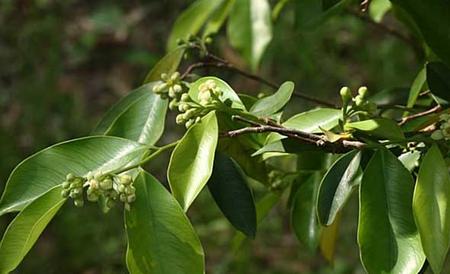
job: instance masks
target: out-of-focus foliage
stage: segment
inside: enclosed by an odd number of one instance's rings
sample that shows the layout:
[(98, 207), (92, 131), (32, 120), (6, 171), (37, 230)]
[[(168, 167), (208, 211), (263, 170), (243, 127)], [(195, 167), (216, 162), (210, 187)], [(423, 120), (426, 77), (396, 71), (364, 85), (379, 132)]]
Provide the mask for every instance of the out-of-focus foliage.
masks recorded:
[[(0, 0), (0, 149), (2, 156), (0, 163), (0, 190), (12, 168), (23, 158), (44, 147), (59, 141), (88, 134), (108, 107), (143, 81), (148, 71), (164, 53), (170, 27), (182, 10), (193, 1), (176, 0), (152, 1), (10, 0)], [(335, 91), (344, 84), (355, 87), (367, 84), (375, 94), (385, 87), (408, 88), (415, 76), (420, 57), (402, 41), (379, 30), (347, 11), (308, 31), (301, 29), (295, 21), (295, 9), (284, 9), (273, 25), (273, 39), (264, 56), (258, 73), (269, 79), (279, 82), (289, 79), (297, 83), (296, 87), (302, 92), (337, 101), (338, 95)], [(345, 257), (338, 257), (333, 270), (316, 257), (310, 256), (305, 247), (298, 244), (291, 231), (286, 210), (275, 210), (269, 213), (269, 222), (263, 222), (259, 228), (257, 238), (235, 256), (228, 251), (234, 232), (220, 214), (208, 193), (202, 193), (189, 213), (207, 253), (207, 273), (257, 273), (358, 273), (361, 269), (357, 255), (357, 246), (352, 238), (342, 237), (337, 254), (352, 254)], [(104, 215), (94, 206), (87, 206), (86, 210), (77, 210), (70, 206), (64, 206), (65, 215), (58, 215), (18, 269), (18, 273), (36, 273), (36, 269), (46, 269), (47, 273), (122, 273), (126, 270), (124, 263), (125, 237), (120, 210)], [(356, 222), (346, 215), (356, 215), (355, 201), (350, 200), (350, 209), (341, 218), (341, 235), (355, 234)], [(246, 64), (225, 40), (220, 40), (215, 50), (222, 56), (241, 66)], [(215, 71), (243, 90), (256, 90), (265, 91), (265, 87), (224, 72)], [(402, 32), (406, 29), (388, 13), (381, 20), (385, 24)], [(288, 106), (288, 113), (305, 109), (311, 104), (296, 100)], [(0, 219), (1, 232), (9, 220), (8, 216)], [(165, 166), (150, 166), (159, 176)], [(167, 132), (180, 131), (169, 123)], [(286, 197), (282, 197), (280, 208), (286, 207)], [(176, 136), (166, 135), (165, 140), (172, 140)]]

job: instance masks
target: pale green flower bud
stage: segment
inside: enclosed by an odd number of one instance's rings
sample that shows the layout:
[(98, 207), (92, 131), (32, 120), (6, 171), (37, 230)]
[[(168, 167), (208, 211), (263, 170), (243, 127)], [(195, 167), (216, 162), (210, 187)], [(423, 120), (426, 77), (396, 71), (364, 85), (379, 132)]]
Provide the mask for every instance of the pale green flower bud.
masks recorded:
[(71, 173), (67, 174), (66, 179), (66, 180), (70, 182), (71, 181), (73, 181), (76, 177), (74, 174)]
[(181, 96), (181, 101), (183, 102), (187, 102), (189, 100), (189, 96), (188, 93), (183, 93)]
[(161, 77), (162, 80), (167, 81), (169, 80), (169, 77), (167, 73), (162, 73), (160, 77)]
[(189, 109), (189, 111), (188, 109), (184, 115), (184, 118), (187, 119), (189, 119), (195, 116), (196, 110), (194, 109)]
[(123, 193), (121, 194), (120, 194), (119, 198), (121, 202), (127, 202), (127, 195)]
[(127, 187), (126, 186), (124, 193), (128, 195), (130, 194), (134, 194), (135, 192), (135, 187), (131, 185)]
[(195, 119), (195, 123), (199, 123), (201, 121), (201, 117), (196, 117)]
[(99, 183), (96, 179), (93, 179), (89, 180), (89, 186), (94, 190), (98, 189), (99, 187)]
[(68, 181), (64, 181), (62, 184), (62, 188), (65, 189), (69, 189), (70, 187), (70, 183)]
[(180, 114), (176, 116), (176, 124), (183, 124), (185, 120), (184, 115), (182, 114)]
[(74, 201), (74, 205), (77, 207), (83, 207), (84, 205), (84, 200), (82, 199), (75, 199)]
[(61, 195), (63, 198), (67, 198), (69, 195), (70, 191), (68, 189), (64, 189), (61, 191)]
[(174, 81), (178, 81), (180, 78), (180, 74), (179, 72), (176, 72), (172, 73), (172, 74), (170, 78), (170, 80)]
[(135, 201), (136, 199), (136, 195), (134, 194), (130, 194), (132, 195), (128, 195), (127, 198), (127, 203), (131, 203)]
[(171, 87), (169, 87), (168, 95), (170, 98), (174, 98), (176, 97), (176, 93), (172, 85)]
[(178, 101), (175, 99), (173, 99), (169, 104), (169, 109), (172, 110), (176, 109), (178, 106)]
[(189, 120), (185, 123), (185, 127), (188, 128), (194, 124), (195, 120), (191, 119)]
[(113, 187), (113, 183), (112, 179), (108, 178), (105, 179), (101, 181), (100, 181), (99, 185), (102, 190), (108, 190), (112, 188)]
[(351, 90), (347, 87), (342, 87), (340, 90), (340, 95), (342, 99), (343, 102), (348, 102), (352, 97)]
[(91, 193), (87, 195), (87, 200), (91, 202), (97, 202), (99, 200), (99, 196), (95, 193)]
[(132, 177), (130, 175), (126, 174), (122, 175), (119, 176), (120, 182), (121, 184), (126, 185), (130, 185), (132, 182)]
[(360, 95), (359, 95), (355, 97), (354, 100), (356, 106), (361, 106), (359, 107), (363, 106), (363, 105), (365, 101)]
[(183, 90), (181, 85), (177, 84), (175, 84), (174, 86), (173, 84), (173, 89), (176, 94), (178, 94), (182, 92)]
[(363, 86), (358, 89), (358, 94), (363, 98), (365, 98), (367, 96), (368, 92), (368, 91), (367, 87)]

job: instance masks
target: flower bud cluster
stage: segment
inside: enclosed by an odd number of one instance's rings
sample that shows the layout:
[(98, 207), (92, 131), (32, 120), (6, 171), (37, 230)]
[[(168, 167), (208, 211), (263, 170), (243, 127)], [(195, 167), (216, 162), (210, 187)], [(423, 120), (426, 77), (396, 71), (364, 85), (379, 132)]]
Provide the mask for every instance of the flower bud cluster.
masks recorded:
[(431, 138), (435, 140), (450, 140), (450, 114), (443, 114), (439, 116), (440, 124), (439, 129), (436, 130), (432, 133)]
[(161, 83), (157, 84), (153, 87), (153, 91), (164, 99), (170, 98), (171, 99), (171, 103), (175, 101), (178, 101), (180, 97), (183, 92), (183, 87), (181, 81), (180, 74), (179, 72), (175, 72), (170, 75), (163, 73), (161, 75)]
[[(84, 198), (91, 202), (97, 202), (102, 198), (107, 208), (109, 209), (113, 207), (117, 201), (123, 202), (126, 208), (129, 209), (129, 204), (135, 201), (136, 197), (135, 192), (135, 188), (133, 185), (133, 180), (131, 176), (126, 174), (118, 175), (106, 174), (108, 175), (98, 174), (94, 175), (90, 173), (85, 177), (76, 176), (70, 173), (66, 176), (66, 180), (62, 185), (63, 189), (61, 194), (64, 198), (69, 197), (74, 199), (74, 205), (81, 208), (84, 204)], [(84, 196), (83, 189), (86, 186), (86, 193)]]
[(368, 112), (369, 114), (373, 114), (376, 112), (377, 108), (376, 104), (372, 102), (367, 99), (368, 91), (367, 87), (363, 86), (358, 89), (358, 95), (353, 98), (353, 101), (357, 107), (361, 110)]

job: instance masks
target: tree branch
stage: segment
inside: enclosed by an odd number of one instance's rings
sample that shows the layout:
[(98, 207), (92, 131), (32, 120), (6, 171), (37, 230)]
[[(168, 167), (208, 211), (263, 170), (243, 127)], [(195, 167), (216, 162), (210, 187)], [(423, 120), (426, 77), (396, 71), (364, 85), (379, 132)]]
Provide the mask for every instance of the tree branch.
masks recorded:
[[(236, 67), (230, 63), (216, 56), (211, 54), (207, 54), (207, 56), (213, 59), (218, 62), (198, 62), (190, 65), (182, 75), (181, 77), (182, 79), (186, 77), (193, 71), (200, 68), (212, 67), (224, 69), (232, 71), (241, 75), (247, 78), (261, 83), (265, 85), (274, 89), (278, 89), (279, 85), (263, 78), (259, 76), (240, 69)], [(299, 98), (324, 106), (335, 108), (337, 107), (335, 104), (313, 97), (304, 94), (296, 90), (293, 95)]]
[(398, 123), (400, 126), (406, 124), (408, 121), (421, 117), (434, 113), (436, 113), (442, 110), (442, 106), (438, 105), (434, 107), (425, 111), (414, 114), (409, 116), (403, 117), (399, 123)]

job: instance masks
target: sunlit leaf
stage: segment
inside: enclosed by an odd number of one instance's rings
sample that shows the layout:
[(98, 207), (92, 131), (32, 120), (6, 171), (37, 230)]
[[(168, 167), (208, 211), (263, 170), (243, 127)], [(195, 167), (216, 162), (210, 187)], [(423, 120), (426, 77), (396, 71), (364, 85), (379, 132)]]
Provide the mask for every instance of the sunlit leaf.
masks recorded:
[(125, 212), (125, 223), (128, 241), (128, 245), (126, 259), (128, 269), (131, 274), (148, 274), (146, 273), (163, 274), (173, 273), (182, 274), (204, 274), (204, 253), (197, 235), (182, 209), (174, 198), (170, 194), (156, 179), (146, 172), (142, 171), (137, 178), (134, 184), (136, 188), (136, 201), (130, 205), (130, 210)]
[(405, 138), (402, 131), (395, 121), (390, 119), (384, 118), (376, 118), (372, 119), (355, 122), (347, 123), (346, 125), (346, 129), (354, 129), (361, 132), (377, 137), (392, 140), (400, 140)]
[(289, 81), (284, 83), (283, 83), (277, 91), (277, 92), (272, 95), (262, 98), (255, 102), (250, 110), (250, 112), (257, 116), (269, 116), (281, 110), (289, 101), (294, 91), (294, 83)]
[(164, 73), (170, 74), (169, 75), (177, 70), (182, 59), (186, 49), (185, 46), (180, 46), (175, 48), (168, 53), (160, 60), (156, 64), (150, 71), (147, 75), (143, 84), (151, 82), (158, 81), (161, 79), (161, 74)]

